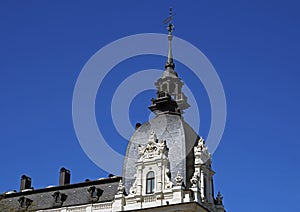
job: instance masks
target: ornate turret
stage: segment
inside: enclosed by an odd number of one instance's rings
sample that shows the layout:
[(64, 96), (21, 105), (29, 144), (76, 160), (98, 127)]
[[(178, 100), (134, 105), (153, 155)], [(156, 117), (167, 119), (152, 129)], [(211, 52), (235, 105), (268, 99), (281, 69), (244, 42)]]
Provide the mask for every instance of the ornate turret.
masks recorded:
[[(155, 84), (157, 91), (156, 98), (152, 98), (152, 103), (148, 108), (157, 115), (152, 119), (136, 128), (134, 133), (129, 142), (126, 153), (123, 169), (123, 180), (126, 192), (128, 194), (125, 198), (125, 209), (131, 210), (176, 204), (197, 202), (199, 207), (206, 208), (202, 211), (225, 212), (222, 202), (222, 198), (218, 194), (217, 199), (214, 198), (213, 179), (214, 172), (211, 167), (211, 156), (203, 138), (198, 135), (182, 118), (183, 111), (191, 106), (187, 102), (187, 97), (183, 94), (182, 89), (183, 83), (174, 70), (175, 66), (172, 53), (172, 35), (174, 27), (171, 21), (174, 15), (170, 9), (170, 15), (166, 21), (168, 24), (168, 54), (165, 69), (160, 77)], [(195, 211), (186, 209), (185, 211)]]
[(182, 91), (182, 87), (184, 83), (182, 81), (178, 76), (178, 75), (174, 69), (175, 67), (172, 51), (172, 44), (174, 25), (172, 24), (172, 20), (174, 15), (172, 13), (172, 8), (170, 8), (170, 16), (166, 19), (164, 23), (168, 23), (168, 28), (167, 26), (168, 34), (168, 53), (167, 60), (165, 65), (165, 69), (161, 77), (162, 78), (159, 78), (155, 84), (158, 93), (162, 93), (161, 92), (165, 93), (173, 98), (173, 99), (177, 104), (180, 110), (182, 114), (184, 109), (186, 109), (190, 107), (190, 106), (187, 102), (187, 98)]

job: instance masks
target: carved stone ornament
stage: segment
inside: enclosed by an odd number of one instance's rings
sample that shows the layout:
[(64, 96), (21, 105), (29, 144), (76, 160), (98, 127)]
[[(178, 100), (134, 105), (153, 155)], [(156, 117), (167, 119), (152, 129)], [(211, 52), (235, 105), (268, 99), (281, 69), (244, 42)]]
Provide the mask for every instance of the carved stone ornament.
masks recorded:
[(149, 138), (148, 143), (143, 148), (140, 144), (138, 147), (139, 154), (142, 160), (143, 159), (150, 159), (157, 156), (161, 156), (162, 154), (167, 157), (168, 151), (168, 149), (166, 145), (166, 140), (158, 142), (157, 136), (156, 136), (155, 132), (152, 131)]
[(200, 139), (199, 138), (197, 146), (194, 147), (195, 164), (196, 165), (200, 165), (206, 163), (210, 158), (210, 153), (208, 152), (208, 148), (206, 146), (204, 142), (204, 140), (201, 136)]
[[(171, 177), (170, 166), (168, 158), (168, 150), (165, 139), (159, 142), (155, 133), (152, 131), (149, 137), (148, 142), (144, 147), (140, 145), (138, 146), (138, 150), (140, 157), (138, 161), (139, 163), (143, 163), (142, 168), (148, 167), (151, 171), (152, 167), (152, 166), (158, 166), (156, 165), (160, 164), (159, 167), (155, 167), (158, 169), (156, 174), (162, 177), (163, 182), (162, 183), (162, 189), (171, 189), (173, 185), (171, 181)], [(137, 170), (135, 177), (134, 175), (135, 180), (132, 186), (129, 190), (130, 195), (131, 194), (139, 194), (141, 191), (139, 187), (139, 182), (141, 182), (141, 177), (145, 177), (142, 173)], [(153, 160), (159, 162), (154, 165), (153, 164), (152, 162)]]
[(198, 186), (198, 184), (200, 176), (199, 172), (194, 172), (193, 176), (190, 181), (191, 183), (191, 187), (193, 187), (193, 188)]
[(122, 182), (122, 180), (120, 180), (117, 190), (117, 194), (124, 194), (125, 188), (125, 187)]
[(222, 200), (223, 202), (223, 198), (220, 192), (219, 191), (216, 197), (215, 204), (218, 205), (223, 205)]
[(183, 184), (183, 178), (179, 172), (178, 171), (176, 178), (175, 177), (176, 185), (177, 186), (182, 186)]
[(129, 191), (130, 194), (136, 194), (137, 190), (137, 184), (136, 179), (137, 181), (136, 177), (136, 173), (134, 176), (135, 180), (132, 186)]
[(166, 169), (165, 176), (165, 189), (169, 189), (172, 188), (173, 184), (170, 179), (170, 175), (171, 175), (170, 171), (167, 167)]

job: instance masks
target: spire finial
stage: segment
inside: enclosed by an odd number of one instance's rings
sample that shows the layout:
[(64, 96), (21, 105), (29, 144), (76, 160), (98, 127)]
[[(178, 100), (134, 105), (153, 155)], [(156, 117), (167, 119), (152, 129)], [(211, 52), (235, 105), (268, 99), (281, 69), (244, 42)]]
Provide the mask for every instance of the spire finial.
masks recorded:
[(169, 17), (164, 20), (164, 24), (166, 24), (170, 23), (170, 25), (172, 21), (174, 16), (177, 14), (175, 13), (173, 14), (172, 6), (171, 8), (170, 6), (169, 13)]
[(170, 7), (169, 16), (167, 19), (165, 19), (164, 23), (167, 24), (168, 24), (167, 31), (168, 29), (168, 39), (169, 43), (168, 54), (167, 64), (166, 62), (165, 68), (171, 67), (173, 70), (175, 66), (173, 62), (172, 47), (172, 38), (173, 38), (172, 34), (174, 27), (173, 23), (172, 25), (172, 21), (173, 17), (177, 14), (173, 14), (172, 7)]

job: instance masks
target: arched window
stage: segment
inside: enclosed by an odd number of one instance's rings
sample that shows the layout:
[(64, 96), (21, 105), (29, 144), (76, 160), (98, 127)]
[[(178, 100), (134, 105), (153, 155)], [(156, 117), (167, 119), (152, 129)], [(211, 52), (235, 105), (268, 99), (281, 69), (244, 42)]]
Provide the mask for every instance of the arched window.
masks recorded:
[(161, 90), (165, 92), (168, 92), (168, 87), (167, 83), (163, 83), (161, 86)]
[(149, 194), (154, 193), (155, 178), (154, 173), (155, 172), (151, 171), (147, 174), (146, 179), (146, 194)]

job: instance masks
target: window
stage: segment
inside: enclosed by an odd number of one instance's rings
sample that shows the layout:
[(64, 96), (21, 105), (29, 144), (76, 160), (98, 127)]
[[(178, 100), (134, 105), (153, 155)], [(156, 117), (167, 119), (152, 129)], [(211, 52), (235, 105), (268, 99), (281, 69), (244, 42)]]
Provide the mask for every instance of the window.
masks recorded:
[(104, 191), (99, 188), (94, 187), (96, 186), (92, 186), (87, 190), (89, 193), (89, 198), (90, 202), (97, 202), (102, 194), (103, 192)]
[(148, 173), (146, 179), (146, 194), (149, 194), (154, 193), (154, 189), (155, 179), (154, 172), (152, 171)]
[(18, 201), (20, 205), (21, 208), (27, 208), (25, 209), (29, 208), (33, 201), (33, 200), (30, 199), (23, 196), (19, 198)]
[(62, 206), (63, 204), (66, 200), (68, 196), (67, 194), (62, 193), (58, 191), (57, 191), (52, 194), (52, 195), (54, 199), (54, 205), (57, 206)]

